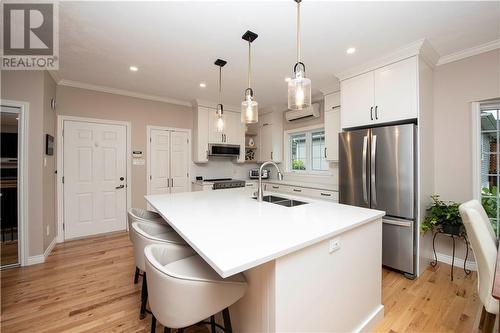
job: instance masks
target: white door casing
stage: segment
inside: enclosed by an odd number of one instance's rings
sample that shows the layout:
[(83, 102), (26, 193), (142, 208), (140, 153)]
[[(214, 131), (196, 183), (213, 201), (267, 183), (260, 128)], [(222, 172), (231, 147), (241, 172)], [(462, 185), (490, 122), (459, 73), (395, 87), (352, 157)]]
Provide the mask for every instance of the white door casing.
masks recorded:
[(64, 162), (64, 231), (65, 239), (68, 239), (122, 230), (126, 230), (127, 192), (127, 128), (123, 125), (66, 120), (64, 124)]

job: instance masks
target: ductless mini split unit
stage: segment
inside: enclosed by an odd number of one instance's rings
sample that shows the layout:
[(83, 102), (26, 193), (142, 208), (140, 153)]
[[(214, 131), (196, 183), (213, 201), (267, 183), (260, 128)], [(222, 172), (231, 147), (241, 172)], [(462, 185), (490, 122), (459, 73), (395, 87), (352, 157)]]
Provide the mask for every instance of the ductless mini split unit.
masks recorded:
[(320, 116), (320, 107), (319, 103), (313, 103), (310, 107), (300, 110), (290, 110), (285, 112), (285, 116), (286, 120), (290, 122), (310, 118), (316, 118)]

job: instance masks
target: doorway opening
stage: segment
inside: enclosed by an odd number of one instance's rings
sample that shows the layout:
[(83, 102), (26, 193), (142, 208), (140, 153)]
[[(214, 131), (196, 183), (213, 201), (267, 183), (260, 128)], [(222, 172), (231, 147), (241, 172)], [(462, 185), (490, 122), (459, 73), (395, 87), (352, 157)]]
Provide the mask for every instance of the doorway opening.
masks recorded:
[(26, 107), (21, 103), (6, 103), (2, 102), (0, 116), (0, 167), (0, 264), (1, 268), (6, 268), (18, 266), (25, 263), (23, 247), (24, 243), (22, 238), (24, 214), (23, 185), (25, 181), (24, 162), (25, 157), (24, 136), (24, 110)]

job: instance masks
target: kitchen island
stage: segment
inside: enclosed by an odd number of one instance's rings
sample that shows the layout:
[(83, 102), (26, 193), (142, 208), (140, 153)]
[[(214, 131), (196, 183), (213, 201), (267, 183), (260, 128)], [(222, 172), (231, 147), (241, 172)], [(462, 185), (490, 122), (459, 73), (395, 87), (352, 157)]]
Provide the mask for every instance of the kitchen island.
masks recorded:
[(193, 192), (146, 196), (147, 200), (206, 262), (223, 278), (242, 272), (248, 281), (249, 287), (244, 297), (230, 308), (234, 332), (343, 332), (366, 331), (374, 327), (383, 316), (383, 307), (381, 303), (381, 268), (382, 218), (384, 212), (311, 199), (280, 194), (275, 195), (307, 202), (301, 206), (288, 207), (268, 202), (259, 202), (252, 198), (252, 189), (241, 188), (226, 190)]

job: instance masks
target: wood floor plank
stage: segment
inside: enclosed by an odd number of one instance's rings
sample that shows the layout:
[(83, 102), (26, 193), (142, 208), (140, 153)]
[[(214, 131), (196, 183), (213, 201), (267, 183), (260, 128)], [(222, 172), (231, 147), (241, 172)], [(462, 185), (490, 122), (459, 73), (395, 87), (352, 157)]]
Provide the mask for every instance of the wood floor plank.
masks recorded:
[[(108, 235), (71, 241), (57, 245), (44, 264), (1, 271), (1, 314), (0, 327), (2, 333), (23, 332), (57, 333), (62, 332), (86, 333), (95, 332), (150, 332), (150, 315), (144, 320), (139, 320), (140, 283), (133, 285), (133, 276), (135, 267), (132, 245), (126, 233), (116, 233)], [(476, 291), (477, 275), (473, 273), (466, 277), (462, 269), (455, 269), (455, 281), (450, 282), (449, 265), (440, 264), (435, 268), (429, 268), (417, 279), (413, 281), (406, 279), (400, 274), (384, 269), (382, 273), (382, 300), (385, 307), (385, 318), (376, 329), (377, 332), (401, 333), (406, 332), (477, 332), (481, 305)], [(188, 333), (207, 333), (207, 329), (203, 327), (189, 328)], [(159, 324), (157, 330), (162, 331)]]

